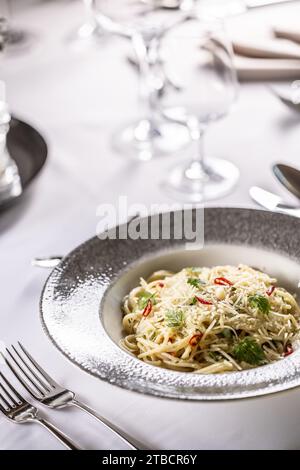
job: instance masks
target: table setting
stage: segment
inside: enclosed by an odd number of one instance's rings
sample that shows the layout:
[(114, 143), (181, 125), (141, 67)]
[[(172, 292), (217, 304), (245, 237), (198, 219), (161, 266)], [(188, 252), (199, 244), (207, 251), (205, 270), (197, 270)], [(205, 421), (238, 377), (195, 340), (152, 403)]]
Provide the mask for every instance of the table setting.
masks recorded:
[(218, 0), (13, 0), (0, 2), (0, 251), (1, 255), (0, 416), (0, 450), (71, 450), (126, 451), (125, 455), (170, 451), (179, 452), (209, 450), (300, 450), (300, 388), (300, 319), (299, 288), (300, 168), (298, 152), (300, 117), (300, 34), (297, 23), (300, 1)]

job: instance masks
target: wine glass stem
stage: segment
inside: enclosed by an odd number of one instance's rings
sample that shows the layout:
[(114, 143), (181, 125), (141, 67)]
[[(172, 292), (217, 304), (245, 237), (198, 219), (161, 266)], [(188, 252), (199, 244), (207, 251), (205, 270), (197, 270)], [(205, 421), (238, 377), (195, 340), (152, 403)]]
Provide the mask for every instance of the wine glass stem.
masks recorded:
[(94, 16), (93, 5), (95, 0), (83, 0), (85, 9), (85, 23), (90, 25), (94, 25), (96, 23), (95, 20)]
[(190, 127), (190, 131), (191, 139), (193, 143), (193, 150), (192, 157), (185, 171), (185, 176), (189, 179), (195, 181), (199, 181), (203, 182), (207, 180), (208, 175), (207, 170), (205, 166), (204, 159), (205, 154), (204, 151), (204, 139), (205, 127), (197, 125)]
[(10, 114), (8, 111), (6, 102), (5, 83), (0, 80), (0, 176), (3, 172), (8, 162), (7, 139), (7, 134), (9, 129), (9, 125), (11, 118)]
[(205, 158), (204, 141), (204, 137), (206, 129), (206, 127), (204, 126), (197, 126), (197, 127), (190, 129), (191, 139), (194, 144), (194, 148), (192, 156), (192, 163), (196, 163), (203, 168), (204, 166)]
[(146, 42), (141, 34), (136, 34), (132, 37), (132, 41), (139, 67), (140, 95), (140, 103), (142, 110), (143, 121), (148, 121), (149, 125), (153, 120), (153, 110), (154, 112), (153, 103), (154, 93), (153, 86), (151, 83), (152, 75), (150, 59), (151, 48), (152, 46), (151, 42)]
[(8, 130), (8, 126), (5, 122), (5, 124), (0, 123), (0, 177), (2, 176), (1, 175), (5, 169), (8, 163), (7, 140), (6, 137)]

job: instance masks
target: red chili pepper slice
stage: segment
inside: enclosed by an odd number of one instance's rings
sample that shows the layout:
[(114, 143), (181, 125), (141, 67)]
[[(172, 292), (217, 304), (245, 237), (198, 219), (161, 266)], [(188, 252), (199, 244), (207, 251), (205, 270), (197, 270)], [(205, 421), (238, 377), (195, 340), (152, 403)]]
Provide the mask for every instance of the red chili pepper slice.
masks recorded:
[(212, 305), (213, 303), (202, 298), (201, 297), (195, 296), (195, 297), (199, 303), (206, 305)]
[(275, 286), (271, 286), (266, 292), (268, 296), (271, 296), (275, 289)]
[(284, 354), (284, 357), (288, 356), (294, 352), (293, 347), (291, 345), (287, 345), (286, 350)]
[(189, 345), (194, 346), (196, 346), (202, 337), (203, 335), (202, 333), (198, 333), (194, 335), (190, 338), (189, 343)]
[(142, 315), (145, 317), (146, 317), (151, 313), (153, 305), (152, 306), (152, 301), (149, 299), (147, 302), (147, 304), (143, 311)]
[(215, 284), (220, 285), (227, 286), (225, 285), (232, 286), (233, 284), (233, 283), (224, 277), (217, 277), (219, 278), (215, 278), (214, 281)]
[(159, 281), (158, 286), (162, 288), (163, 286), (164, 288), (164, 283), (160, 282)]

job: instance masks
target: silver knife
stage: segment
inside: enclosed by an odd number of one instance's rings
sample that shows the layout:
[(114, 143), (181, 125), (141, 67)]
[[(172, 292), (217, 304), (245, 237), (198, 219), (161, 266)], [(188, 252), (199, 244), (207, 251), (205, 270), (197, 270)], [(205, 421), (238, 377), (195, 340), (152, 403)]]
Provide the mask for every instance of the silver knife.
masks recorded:
[[(299, 0), (233, 0), (226, 2), (222, 0), (212, 2), (204, 2), (203, 6), (203, 10), (211, 11), (219, 17), (223, 17), (234, 16), (247, 13), (249, 11), (263, 8), (281, 4), (285, 4), (295, 2)], [(177, 4), (175, 8), (179, 8), (181, 4), (182, 0), (177, 0)], [(200, 8), (203, 4), (200, 2)]]
[(290, 3), (298, 1), (299, 0), (245, 0), (244, 2), (247, 9), (249, 10), (257, 8), (270, 6), (278, 4)]
[[(232, 0), (232, 3), (237, 12), (241, 12), (254, 9), (280, 4), (291, 3), (299, 0)], [(182, 8), (185, 3), (189, 6), (193, 4), (193, 0), (158, 0), (157, 3), (157, 8), (176, 9)], [(214, 6), (217, 10), (218, 8), (224, 6), (230, 9), (231, 8), (230, 1), (227, 6), (223, 5), (224, 0), (219, 0), (219, 6), (216, 1)], [(139, 0), (146, 4), (150, 4), (150, 5), (155, 7), (155, 2), (152, 0)], [(204, 7), (208, 6), (208, 2)]]
[(300, 217), (300, 210), (299, 206), (294, 206), (283, 202), (280, 196), (265, 190), (259, 187), (252, 186), (249, 191), (251, 198), (258, 204), (264, 208), (268, 210), (282, 213), (290, 215), (297, 217)]

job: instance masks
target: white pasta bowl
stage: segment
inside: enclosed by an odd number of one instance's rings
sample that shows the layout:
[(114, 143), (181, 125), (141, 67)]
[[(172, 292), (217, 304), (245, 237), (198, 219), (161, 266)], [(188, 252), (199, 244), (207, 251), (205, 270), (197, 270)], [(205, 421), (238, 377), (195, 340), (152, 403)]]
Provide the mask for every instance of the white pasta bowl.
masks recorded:
[[(280, 285), (297, 294), (300, 277), (300, 247), (298, 241), (298, 232), (300, 228), (300, 220), (289, 216), (256, 210), (236, 208), (207, 208), (204, 214), (204, 245), (202, 249), (191, 250), (186, 248), (185, 240), (178, 240), (173, 236), (169, 239), (142, 240), (93, 238), (71, 252), (49, 276), (41, 297), (41, 319), (46, 332), (57, 347), (73, 362), (90, 373), (109, 382), (128, 389), (159, 396), (193, 400), (222, 400), (257, 396), (281, 391), (296, 387), (300, 384), (300, 350), (274, 363), (242, 371), (217, 374), (195, 374), (191, 372), (179, 372), (148, 364), (120, 348), (119, 343), (123, 336), (121, 304), (123, 297), (138, 283), (141, 276), (146, 278), (151, 272), (162, 269), (177, 271), (187, 266), (237, 265), (241, 263), (255, 267), (277, 278)], [(153, 216), (153, 224), (161, 224), (160, 218)]]

